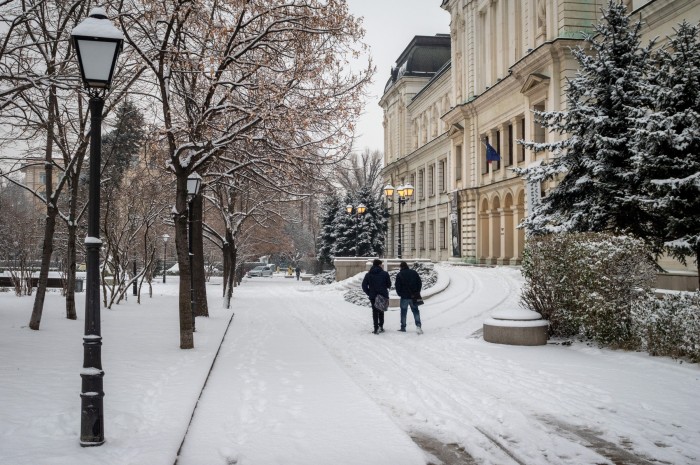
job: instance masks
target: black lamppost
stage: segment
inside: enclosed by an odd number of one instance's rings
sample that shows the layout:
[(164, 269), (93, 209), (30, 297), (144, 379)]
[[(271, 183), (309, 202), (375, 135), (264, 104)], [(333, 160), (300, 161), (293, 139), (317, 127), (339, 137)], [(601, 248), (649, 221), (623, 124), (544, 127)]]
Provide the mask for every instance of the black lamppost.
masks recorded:
[(137, 296), (137, 281), (136, 277), (137, 271), (137, 267), (136, 258), (134, 258), (133, 261), (133, 274), (134, 278), (133, 285), (133, 296)]
[(165, 285), (166, 281), (166, 270), (167, 248), (167, 242), (170, 237), (167, 233), (162, 235), (162, 239), (164, 243), (163, 265), (163, 282)]
[(89, 446), (98, 446), (104, 443), (103, 379), (104, 373), (101, 362), (101, 344), (99, 269), (99, 258), (101, 243), (99, 230), (100, 214), (101, 127), (104, 96), (111, 84), (117, 58), (122, 48), (124, 35), (109, 21), (103, 8), (97, 7), (91, 10), (89, 16), (74, 28), (71, 34), (78, 58), (82, 81), (90, 96), (89, 107), (91, 118), (90, 143), (88, 234), (85, 240), (87, 267), (85, 321), (85, 333), (83, 339), (84, 354), (83, 367), (81, 374), (82, 381), (81, 402), (81, 424), (80, 445), (84, 447)]
[[(399, 227), (398, 236), (398, 249), (397, 258), (402, 259), (402, 236), (401, 211), (401, 207), (413, 196), (414, 188), (410, 183), (399, 186), (396, 190), (398, 197), (396, 201), (398, 204), (398, 223)], [(384, 189), (384, 192), (388, 201), (393, 203), (393, 196), (395, 189), (391, 184), (387, 184)]]
[(189, 175), (187, 181), (188, 214), (188, 248), (190, 271), (190, 292), (193, 332), (195, 329), (195, 321), (196, 313), (194, 293), (194, 281), (193, 258), (192, 236), (193, 226), (193, 213), (192, 202), (199, 192), (202, 180), (201, 176), (196, 172)]
[(354, 206), (349, 204), (346, 207), (346, 211), (348, 214), (352, 214), (354, 209), (355, 213), (354, 220), (355, 242), (354, 250), (355, 256), (358, 256), (359, 247), (358, 240), (358, 225), (360, 216), (366, 212), (366, 207), (364, 204), (360, 204), (356, 207), (352, 207)]

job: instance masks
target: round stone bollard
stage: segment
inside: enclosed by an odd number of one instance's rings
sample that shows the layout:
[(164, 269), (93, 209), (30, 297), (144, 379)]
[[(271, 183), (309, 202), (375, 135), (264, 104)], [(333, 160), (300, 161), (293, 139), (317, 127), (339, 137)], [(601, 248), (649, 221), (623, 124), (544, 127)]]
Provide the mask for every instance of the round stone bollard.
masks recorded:
[(548, 337), (548, 321), (543, 319), (539, 313), (532, 311), (520, 309), (515, 309), (511, 310), (502, 310), (494, 312), (491, 317), (485, 320), (483, 326), (483, 336), (485, 341), (493, 343), (514, 345), (533, 346), (546, 344)]

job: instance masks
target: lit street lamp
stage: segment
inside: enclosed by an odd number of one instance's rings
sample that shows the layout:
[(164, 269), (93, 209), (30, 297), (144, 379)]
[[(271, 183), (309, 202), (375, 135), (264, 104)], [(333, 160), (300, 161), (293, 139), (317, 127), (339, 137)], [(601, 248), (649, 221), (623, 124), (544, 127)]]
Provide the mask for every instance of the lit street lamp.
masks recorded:
[(395, 189), (398, 196), (396, 201), (398, 204), (398, 223), (399, 227), (398, 236), (398, 241), (397, 258), (402, 259), (402, 238), (403, 234), (401, 220), (401, 208), (413, 195), (414, 191), (414, 187), (410, 184), (401, 185), (396, 190), (391, 184), (387, 184), (384, 189), (385, 196), (389, 202), (393, 202), (393, 196)]
[(166, 233), (167, 234), (163, 234), (162, 239), (164, 243), (163, 265), (163, 282), (165, 285), (166, 281), (166, 269), (167, 249), (167, 243), (170, 236)]
[(100, 317), (99, 258), (101, 243), (99, 230), (100, 214), (101, 127), (105, 92), (111, 85), (117, 57), (121, 51), (124, 38), (123, 34), (109, 21), (103, 8), (95, 7), (90, 12), (89, 16), (71, 31), (72, 41), (77, 53), (82, 81), (90, 96), (89, 107), (91, 118), (90, 141), (88, 232), (85, 242), (86, 246), (87, 277), (86, 287), (85, 332), (83, 339), (84, 354), (83, 367), (81, 374), (82, 381), (81, 402), (81, 424), (80, 445), (84, 447), (89, 446), (98, 446), (104, 443), (103, 378), (104, 374), (101, 361), (101, 347), (102, 343)]
[(364, 204), (360, 204), (356, 207), (352, 207), (354, 206), (349, 204), (346, 207), (346, 211), (348, 214), (352, 214), (354, 209), (355, 213), (354, 219), (355, 241), (354, 253), (357, 257), (359, 250), (358, 237), (358, 225), (360, 216), (366, 212), (366, 207)]
[(196, 314), (194, 292), (194, 281), (193, 258), (192, 236), (193, 226), (193, 213), (192, 202), (199, 192), (201, 186), (202, 180), (201, 176), (196, 172), (189, 175), (187, 181), (188, 214), (189, 223), (188, 236), (188, 247), (190, 271), (190, 292), (193, 332), (195, 329), (195, 318)]

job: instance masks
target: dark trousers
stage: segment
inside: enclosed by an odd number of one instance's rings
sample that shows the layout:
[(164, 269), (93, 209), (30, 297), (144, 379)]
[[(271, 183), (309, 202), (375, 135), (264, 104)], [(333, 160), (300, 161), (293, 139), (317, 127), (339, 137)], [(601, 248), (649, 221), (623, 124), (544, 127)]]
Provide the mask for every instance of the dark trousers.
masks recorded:
[(375, 299), (370, 299), (372, 306), (372, 313), (374, 328), (375, 330), (379, 328), (383, 328), (384, 320), (384, 311), (378, 310), (376, 309), (374, 305)]

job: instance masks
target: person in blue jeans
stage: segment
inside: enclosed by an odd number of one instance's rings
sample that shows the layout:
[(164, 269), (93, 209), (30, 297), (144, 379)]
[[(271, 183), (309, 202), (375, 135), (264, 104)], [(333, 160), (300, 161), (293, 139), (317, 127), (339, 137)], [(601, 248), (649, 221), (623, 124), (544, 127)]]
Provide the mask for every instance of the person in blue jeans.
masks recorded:
[(422, 282), (418, 273), (414, 270), (409, 268), (406, 262), (402, 261), (400, 264), (400, 270), (395, 279), (395, 288), (397, 293), (400, 297), (400, 310), (401, 326), (399, 331), (406, 332), (406, 319), (409, 305), (413, 314), (418, 335), (423, 333), (421, 325), (420, 314), (418, 306), (414, 303), (413, 295), (420, 292), (422, 288)]

